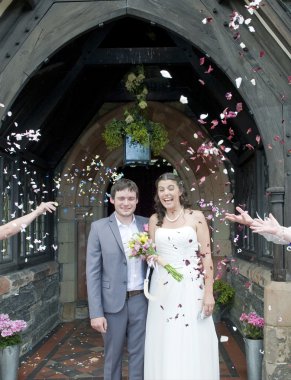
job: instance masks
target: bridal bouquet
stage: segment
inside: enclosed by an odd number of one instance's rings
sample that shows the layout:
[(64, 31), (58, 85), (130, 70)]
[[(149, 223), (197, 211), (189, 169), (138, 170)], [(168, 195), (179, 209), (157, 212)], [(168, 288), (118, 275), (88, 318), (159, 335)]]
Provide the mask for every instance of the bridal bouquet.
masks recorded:
[[(148, 257), (152, 255), (157, 255), (155, 244), (153, 242), (149, 237), (148, 232), (144, 231), (145, 232), (140, 232), (133, 235), (132, 239), (128, 243), (131, 253), (129, 257), (139, 257), (143, 260), (147, 260)], [(174, 268), (169, 264), (162, 265), (166, 269), (168, 273), (170, 273), (175, 280), (180, 281), (183, 279), (183, 275)]]

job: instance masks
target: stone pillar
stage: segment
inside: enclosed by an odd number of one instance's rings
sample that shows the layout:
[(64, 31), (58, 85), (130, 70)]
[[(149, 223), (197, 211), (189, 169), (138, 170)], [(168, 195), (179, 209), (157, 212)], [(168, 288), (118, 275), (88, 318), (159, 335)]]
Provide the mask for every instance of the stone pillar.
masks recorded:
[(291, 282), (277, 282), (273, 281), (265, 287), (264, 296), (265, 301), (264, 304), (265, 329), (264, 334), (264, 350), (263, 373), (263, 380), (284, 380), (291, 379), (291, 304)]
[(71, 321), (75, 319), (75, 314), (77, 295), (77, 262), (76, 257), (77, 253), (76, 246), (76, 231), (75, 212), (74, 207), (59, 207), (58, 237), (59, 242), (58, 259), (60, 266), (60, 317), (62, 321)]
[(76, 210), (77, 230), (76, 243), (77, 249), (77, 296), (76, 313), (75, 318), (80, 319), (88, 317), (87, 289), (86, 288), (86, 257), (87, 235), (87, 225), (85, 215), (89, 214), (88, 213), (88, 207), (80, 207)]
[[(285, 249), (283, 245), (274, 244), (273, 249), (273, 254), (274, 258), (272, 276), (272, 280), (277, 281), (286, 281), (286, 270)], [(272, 187), (267, 189), (267, 191), (270, 195), (271, 211), (276, 218), (280, 224), (283, 224), (284, 207), (284, 187)]]

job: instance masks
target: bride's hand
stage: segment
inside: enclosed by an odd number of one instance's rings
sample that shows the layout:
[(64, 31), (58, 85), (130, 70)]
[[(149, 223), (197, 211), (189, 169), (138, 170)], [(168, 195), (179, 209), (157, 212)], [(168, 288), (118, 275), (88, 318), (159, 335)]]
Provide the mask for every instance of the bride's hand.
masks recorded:
[(212, 315), (214, 309), (215, 303), (215, 302), (214, 298), (212, 294), (205, 294), (203, 304), (203, 310), (206, 316), (208, 316)]
[(147, 262), (148, 264), (155, 263), (160, 264), (158, 265), (164, 266), (166, 265), (165, 261), (158, 255), (149, 255), (147, 258)]

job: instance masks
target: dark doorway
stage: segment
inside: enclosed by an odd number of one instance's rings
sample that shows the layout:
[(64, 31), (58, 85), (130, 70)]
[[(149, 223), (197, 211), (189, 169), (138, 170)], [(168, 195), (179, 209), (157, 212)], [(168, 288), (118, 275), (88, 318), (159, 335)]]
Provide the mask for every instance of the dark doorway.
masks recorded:
[[(154, 205), (155, 183), (156, 179), (162, 174), (166, 172), (173, 172), (173, 167), (166, 161), (161, 159), (156, 161), (154, 165), (144, 166), (127, 166), (123, 167), (118, 170), (119, 173), (123, 173), (124, 177), (133, 180), (137, 185), (140, 191), (139, 202), (136, 210), (136, 214), (148, 217), (154, 213)], [(108, 215), (110, 215), (114, 210), (113, 206), (109, 201), (108, 206)], [(110, 194), (110, 190), (112, 185), (110, 185), (108, 189), (107, 193)]]

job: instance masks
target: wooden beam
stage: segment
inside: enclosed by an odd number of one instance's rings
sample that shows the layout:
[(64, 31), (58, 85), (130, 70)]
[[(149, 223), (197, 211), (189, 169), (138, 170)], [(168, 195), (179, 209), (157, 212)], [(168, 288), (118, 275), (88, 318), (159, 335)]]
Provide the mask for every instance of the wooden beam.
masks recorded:
[(38, 0), (26, 0), (24, 1), (25, 7), (25, 8), (31, 10), (35, 8), (37, 4)]
[(87, 58), (85, 63), (88, 65), (109, 65), (132, 64), (168, 64), (189, 63), (189, 57), (188, 60), (181, 48), (177, 47), (145, 47), (141, 48), (102, 48), (98, 49)]
[(1, 17), (8, 7), (12, 2), (14, 0), (2, 0), (4, 1), (0, 1), (0, 17)]

